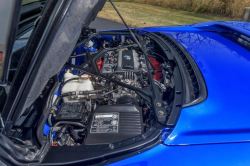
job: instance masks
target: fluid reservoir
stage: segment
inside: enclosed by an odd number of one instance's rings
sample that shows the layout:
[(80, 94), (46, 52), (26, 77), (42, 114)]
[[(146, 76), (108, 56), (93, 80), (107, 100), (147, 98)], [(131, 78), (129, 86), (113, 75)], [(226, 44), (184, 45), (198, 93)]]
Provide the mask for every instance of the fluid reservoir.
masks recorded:
[[(89, 78), (89, 76), (88, 74), (84, 74), (81, 76), (80, 77), (69, 72), (66, 72), (64, 76), (64, 78), (65, 82), (70, 79), (75, 78), (77, 79), (75, 80), (70, 81), (65, 84), (64, 85), (62, 89), (62, 93), (72, 92), (76, 92), (76, 98), (79, 99), (87, 97), (88, 96), (83, 95), (79, 95), (79, 91), (90, 91), (94, 90), (92, 83)], [(70, 97), (65, 97), (63, 98), (64, 102), (79, 102), (79, 100), (73, 99), (69, 96)]]

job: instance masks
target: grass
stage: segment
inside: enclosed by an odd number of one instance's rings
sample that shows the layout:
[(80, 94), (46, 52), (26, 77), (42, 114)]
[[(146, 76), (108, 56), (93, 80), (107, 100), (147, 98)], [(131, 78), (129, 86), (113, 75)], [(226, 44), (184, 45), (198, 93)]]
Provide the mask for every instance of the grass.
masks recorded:
[(250, 0), (125, 0), (123, 1), (130, 2), (134, 2), (153, 5), (163, 7), (180, 10), (189, 11), (199, 13), (204, 13), (211, 14), (215, 16), (222, 16), (234, 18), (239, 19), (241, 18), (245, 7), (249, 7), (250, 5)]
[[(220, 18), (212, 16), (190, 12), (171, 9), (143, 4), (128, 2), (124, 2), (121, 0), (116, 0), (115, 3), (116, 6), (125, 20), (129, 26), (134, 27), (139, 27), (162, 26), (177, 25), (190, 24), (199, 22), (214, 21), (222, 21), (229, 20), (231, 19)], [(105, 6), (102, 11), (98, 14), (98, 17), (111, 20), (122, 23), (122, 22), (110, 3), (107, 2)]]
[[(201, 14), (197, 14), (197, 13), (178, 10), (171, 9), (163, 7), (159, 7), (146, 4), (129, 2), (125, 2), (128, 0), (113, 0), (113, 1), (119, 10), (125, 20), (129, 26), (134, 27), (145, 27), (156, 26), (177, 25), (190, 24), (199, 22), (214, 21), (220, 21), (231, 20), (229, 19), (222, 18)], [(109, 2), (108, 1), (102, 11), (98, 14), (98, 17), (111, 20), (122, 23), (121, 19), (119, 17)], [(23, 0), (23, 4), (32, 3), (30, 2), (38, 1), (36, 0)], [(158, 0), (156, 1), (160, 1), (162, 0)]]

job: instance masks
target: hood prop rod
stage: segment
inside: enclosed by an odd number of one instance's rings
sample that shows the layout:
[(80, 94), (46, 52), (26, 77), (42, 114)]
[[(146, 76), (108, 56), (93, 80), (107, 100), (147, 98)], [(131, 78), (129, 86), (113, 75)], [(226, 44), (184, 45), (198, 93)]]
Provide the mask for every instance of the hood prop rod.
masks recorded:
[(113, 7), (116, 11), (119, 16), (130, 33), (132, 37), (136, 43), (142, 51), (148, 61), (152, 67), (155, 72), (155, 69), (153, 65), (149, 59), (149, 57), (148, 57), (146, 52), (143, 48), (140, 43), (137, 39), (134, 34), (126, 23), (122, 16), (121, 15), (116, 7), (112, 1), (113, 0), (109, 0)]

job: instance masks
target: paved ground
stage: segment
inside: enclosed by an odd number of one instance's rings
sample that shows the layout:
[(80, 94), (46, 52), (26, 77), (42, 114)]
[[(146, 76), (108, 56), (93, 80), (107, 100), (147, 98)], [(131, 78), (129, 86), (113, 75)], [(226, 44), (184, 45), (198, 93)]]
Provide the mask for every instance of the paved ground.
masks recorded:
[(108, 20), (100, 18), (96, 18), (90, 25), (89, 27), (94, 28), (96, 28), (98, 32), (99, 31), (109, 30), (120, 29), (124, 29), (126, 28), (124, 24), (123, 26), (123, 24)]

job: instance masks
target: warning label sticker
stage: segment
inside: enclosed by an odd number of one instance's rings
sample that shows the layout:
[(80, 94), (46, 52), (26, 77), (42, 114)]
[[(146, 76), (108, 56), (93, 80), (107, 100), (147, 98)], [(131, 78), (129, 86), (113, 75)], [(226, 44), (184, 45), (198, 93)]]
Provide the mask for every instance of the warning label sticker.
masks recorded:
[(90, 133), (118, 133), (119, 121), (119, 113), (95, 113), (93, 117), (92, 123), (91, 126)]

